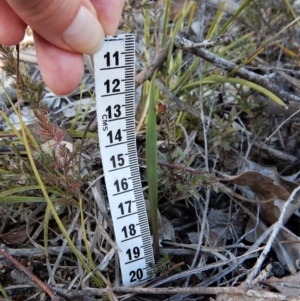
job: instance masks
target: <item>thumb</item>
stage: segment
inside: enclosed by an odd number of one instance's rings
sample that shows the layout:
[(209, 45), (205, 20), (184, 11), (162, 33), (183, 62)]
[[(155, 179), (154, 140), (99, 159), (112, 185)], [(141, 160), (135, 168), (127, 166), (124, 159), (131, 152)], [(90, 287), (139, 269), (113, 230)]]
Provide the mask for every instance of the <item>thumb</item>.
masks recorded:
[(28, 24), (33, 30), (50, 43), (62, 49), (72, 52), (92, 54), (101, 48), (104, 38), (104, 33), (101, 25), (97, 18), (97, 14), (93, 6), (89, 0), (26, 0), (6, 0), (7, 2), (24, 23)]

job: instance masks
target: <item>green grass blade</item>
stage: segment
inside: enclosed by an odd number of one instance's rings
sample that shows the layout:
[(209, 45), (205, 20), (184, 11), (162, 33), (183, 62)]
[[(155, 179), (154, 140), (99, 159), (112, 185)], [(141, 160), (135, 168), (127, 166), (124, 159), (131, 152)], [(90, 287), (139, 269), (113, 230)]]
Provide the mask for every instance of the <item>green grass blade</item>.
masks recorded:
[(158, 193), (157, 181), (158, 177), (157, 172), (157, 139), (156, 116), (156, 108), (157, 90), (155, 84), (156, 73), (151, 80), (150, 89), (150, 99), (148, 111), (148, 116), (146, 134), (146, 157), (147, 167), (148, 189), (148, 196), (150, 204), (150, 209), (152, 229), (153, 241), (153, 247), (155, 256), (157, 259), (159, 254), (158, 246), (159, 248), (158, 239), (158, 225), (157, 221)]
[(82, 238), (85, 244), (85, 245), (87, 252), (87, 257), (91, 267), (92, 267), (93, 271), (95, 268), (95, 266), (89, 246), (87, 238), (85, 226), (84, 211), (82, 202), (82, 198), (80, 196), (79, 201), (80, 214), (81, 220), (82, 234)]
[(225, 2), (221, 2), (218, 10), (213, 20), (206, 36), (206, 39), (210, 39), (215, 35), (217, 34), (218, 30), (218, 26), (224, 14), (223, 7), (225, 6)]
[[(169, 86), (171, 84), (171, 80), (173, 76), (177, 72), (176, 68), (178, 68), (178, 60), (176, 66), (174, 64), (174, 60), (173, 47), (176, 35), (184, 28), (185, 21), (188, 15), (189, 14), (194, 12), (194, 2), (192, 1), (187, 5), (185, 6), (182, 12), (176, 20), (175, 26), (174, 27), (169, 34), (170, 36), (170, 47), (167, 59), (165, 63), (165, 68), (163, 69), (164, 75), (166, 78), (166, 82)], [(181, 61), (182, 55), (177, 56)]]
[(5, 299), (8, 300), (10, 300), (6, 292), (1, 283), (0, 284), (0, 291)]
[(279, 105), (284, 107), (287, 108), (286, 104), (277, 96), (276, 95), (265, 88), (254, 83), (243, 79), (237, 78), (224, 77), (214, 76), (210, 76), (201, 81), (194, 82), (183, 87), (182, 91), (183, 90), (187, 89), (188, 90), (192, 90), (197, 88), (202, 84), (214, 84), (227, 83), (238, 84), (246, 86), (259, 92), (263, 94), (272, 100)]
[[(297, 19), (297, 15), (294, 9), (292, 4), (290, 2), (292, 1), (288, 0), (284, 0), (284, 2), (285, 2), (288, 9), (292, 15), (294, 19)], [(299, 20), (298, 19), (297, 24), (298, 22), (298, 28), (300, 24)]]
[(171, 5), (171, 0), (167, 0), (165, 6), (165, 11), (163, 23), (163, 30), (161, 46), (163, 48), (166, 43), (168, 36), (169, 17), (169, 16)]
[(229, 31), (229, 27), (233, 26), (235, 21), (243, 15), (248, 10), (254, 5), (255, 1), (248, 0), (244, 0), (240, 5), (238, 9), (235, 12), (225, 23), (222, 28), (220, 32), (220, 34), (223, 34)]
[(49, 228), (49, 221), (51, 217), (51, 212), (49, 206), (46, 206), (46, 208), (44, 218), (44, 224), (43, 222), (44, 228), (44, 245), (45, 253), (48, 258), (49, 255), (48, 250), (48, 246)]
[(150, 33), (151, 32), (150, 19), (149, 10), (147, 9), (142, 9), (142, 11), (144, 19), (144, 33), (145, 45), (150, 45), (151, 38)]
[[(31, 197), (16, 195), (18, 196), (8, 196), (0, 197), (0, 204), (14, 204), (31, 203), (40, 203), (45, 202), (45, 198), (43, 197)], [(50, 198), (51, 202), (53, 203), (58, 201), (59, 199), (56, 197), (52, 198)]]
[[(3, 197), (18, 193), (26, 192), (27, 191), (40, 190), (40, 187), (37, 185), (33, 185), (29, 186), (13, 187), (11, 189), (5, 190), (1, 192), (0, 193), (0, 198)], [(45, 186), (48, 192), (49, 192), (62, 196), (66, 195), (64, 193), (50, 186)]]

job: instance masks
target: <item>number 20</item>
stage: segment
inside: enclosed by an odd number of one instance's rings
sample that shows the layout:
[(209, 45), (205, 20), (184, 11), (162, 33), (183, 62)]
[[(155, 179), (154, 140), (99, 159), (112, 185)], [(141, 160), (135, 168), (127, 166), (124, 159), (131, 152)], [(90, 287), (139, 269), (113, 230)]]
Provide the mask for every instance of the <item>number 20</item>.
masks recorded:
[(135, 271), (130, 271), (129, 275), (131, 276), (130, 281), (130, 282), (134, 282), (138, 280), (141, 280), (143, 277), (143, 273), (142, 269), (138, 269)]

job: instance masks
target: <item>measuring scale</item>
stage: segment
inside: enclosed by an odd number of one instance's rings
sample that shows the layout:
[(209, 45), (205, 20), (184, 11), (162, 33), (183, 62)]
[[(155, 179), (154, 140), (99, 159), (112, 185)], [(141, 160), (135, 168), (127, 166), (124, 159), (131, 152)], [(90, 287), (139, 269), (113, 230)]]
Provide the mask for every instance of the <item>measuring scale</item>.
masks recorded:
[(123, 285), (134, 285), (151, 279), (154, 273), (149, 264), (154, 262), (152, 243), (141, 183), (136, 149), (135, 126), (135, 45), (134, 36), (130, 34), (121, 34), (123, 35), (107, 36), (101, 50), (94, 55), (95, 85), (97, 108), (98, 130), (99, 134), (101, 154), (106, 186), (114, 227), (114, 231), (118, 248), (122, 251), (118, 252), (123, 282)]

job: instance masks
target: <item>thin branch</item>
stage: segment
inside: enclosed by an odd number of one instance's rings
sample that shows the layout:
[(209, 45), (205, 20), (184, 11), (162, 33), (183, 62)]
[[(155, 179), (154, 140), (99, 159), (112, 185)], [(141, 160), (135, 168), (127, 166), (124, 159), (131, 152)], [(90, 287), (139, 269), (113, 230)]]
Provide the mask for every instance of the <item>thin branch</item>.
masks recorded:
[(135, 88), (137, 89), (141, 84), (150, 79), (151, 79), (155, 71), (160, 68), (165, 61), (167, 57), (169, 50), (170, 46), (170, 42), (168, 42), (161, 51), (157, 53), (151, 65), (148, 69), (145, 69), (136, 76), (135, 83)]
[[(5, 248), (6, 253), (12, 256), (17, 257), (38, 257), (45, 256), (45, 252), (44, 248), (39, 249), (37, 248), (23, 248), (17, 249), (7, 248), (5, 244), (0, 244), (0, 248)], [(52, 255), (56, 255), (60, 254), (61, 246), (56, 246), (58, 247), (49, 247), (48, 249), (48, 253)], [(72, 254), (72, 251), (70, 247), (66, 247), (64, 250), (64, 254)], [(86, 250), (83, 246), (79, 251), (82, 252), (86, 252)], [(0, 256), (0, 261), (2, 258), (2, 256)]]
[[(128, 294), (128, 293), (143, 294), (165, 295), (182, 294), (210, 295), (219, 295), (221, 294), (228, 297), (241, 296), (241, 298), (253, 298), (253, 296), (261, 300), (274, 300), (291, 301), (296, 299), (292, 297), (285, 296), (279, 293), (251, 290), (245, 291), (242, 289), (234, 287), (193, 287), (183, 288), (179, 287), (157, 288), (126, 287), (120, 287), (118, 288), (109, 288), (113, 293)], [(50, 286), (54, 291), (68, 299), (68, 300), (72, 300), (81, 298), (82, 299), (89, 296), (102, 296), (108, 293), (108, 288), (102, 289), (91, 288), (87, 290), (82, 291), (76, 290), (71, 290), (73, 291), (54, 286)]]
[[(153, 61), (149, 64), (150, 66), (151, 67), (145, 69), (139, 73), (136, 77), (135, 82), (135, 87), (136, 89), (142, 84), (146, 81), (151, 79), (155, 71), (156, 71), (162, 66), (166, 59), (168, 55), (171, 45), (170, 41), (168, 42), (167, 42), (163, 49), (158, 52), (155, 57)], [(227, 35), (226, 35), (218, 37), (216, 40), (211, 41), (209, 40), (205, 40), (199, 43), (195, 43), (191, 42), (186, 46), (191, 48), (196, 47), (211, 48), (220, 45), (226, 45), (232, 42), (232, 38)]]
[[(242, 289), (233, 287), (190, 287), (186, 288), (176, 287), (161, 288), (127, 287), (116, 287), (110, 289), (115, 293), (125, 294), (129, 293), (142, 294), (159, 294), (157, 295), (165, 294), (169, 295), (178, 294), (189, 294), (206, 295), (227, 294), (236, 295), (240, 295), (244, 296), (246, 292)], [(95, 296), (93, 295), (102, 296), (108, 293), (108, 288), (102, 289), (90, 288), (86, 290), (82, 291), (76, 290), (72, 291), (64, 289), (51, 285), (52, 290), (61, 295), (69, 298), (69, 299), (87, 296)]]
[(300, 97), (284, 91), (277, 85), (273, 83), (267, 78), (251, 71), (249, 71), (245, 68), (237, 65), (225, 59), (220, 57), (205, 49), (201, 48), (191, 48), (192, 42), (186, 38), (182, 35), (177, 35), (175, 39), (175, 46), (179, 49), (184, 50), (204, 59), (209, 62), (216, 66), (218, 66), (229, 72), (234, 71), (236, 75), (244, 79), (248, 80), (261, 86), (267, 89), (272, 92), (283, 100), (287, 102), (291, 101), (300, 102)]
[(298, 158), (285, 152), (272, 148), (266, 145), (255, 141), (253, 144), (256, 147), (261, 150), (263, 150), (269, 153), (270, 155), (282, 160), (287, 161), (294, 162), (298, 160)]
[(38, 285), (43, 291), (49, 295), (52, 301), (59, 301), (55, 294), (50, 288), (49, 286), (48, 286), (42, 281), (37, 277), (29, 270), (17, 260), (7, 253), (4, 248), (0, 248), (0, 254), (2, 255), (8, 260), (19, 270), (27, 275), (29, 279)]
[(232, 37), (228, 35), (224, 35), (224, 36), (217, 37), (217, 39), (215, 40), (209, 41), (211, 40), (205, 40), (201, 42), (195, 43), (197, 42), (193, 42), (187, 39), (184, 40), (186, 40), (184, 45), (185, 49), (183, 50), (199, 48), (209, 49), (207, 48), (212, 48), (216, 46), (223, 45), (229, 45), (232, 41)]

